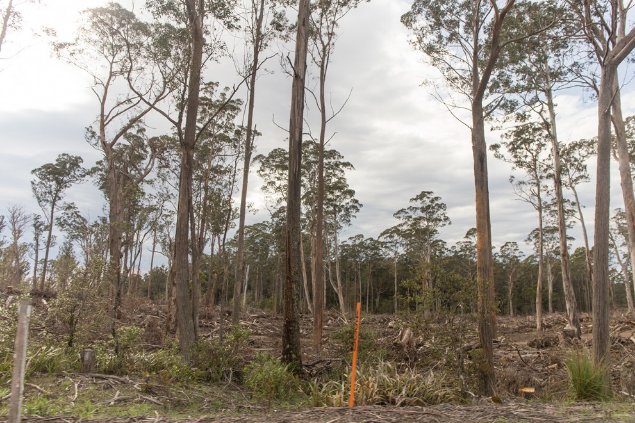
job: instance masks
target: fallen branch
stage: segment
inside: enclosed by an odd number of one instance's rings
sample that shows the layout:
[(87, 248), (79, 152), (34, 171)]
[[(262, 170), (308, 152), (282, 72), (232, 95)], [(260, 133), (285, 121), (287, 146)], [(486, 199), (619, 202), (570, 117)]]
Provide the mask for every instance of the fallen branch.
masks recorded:
[(40, 392), (46, 395), (51, 395), (51, 393), (42, 388), (35, 384), (31, 383), (25, 383), (25, 385), (35, 389)]
[(140, 395), (140, 398), (155, 404), (161, 406), (163, 406), (163, 403), (156, 399), (151, 397)]
[(521, 361), (528, 367), (532, 370), (538, 372), (539, 372), (539, 370), (535, 368), (530, 364), (523, 358), (521, 353), (517, 346), (514, 345), (514, 347)]

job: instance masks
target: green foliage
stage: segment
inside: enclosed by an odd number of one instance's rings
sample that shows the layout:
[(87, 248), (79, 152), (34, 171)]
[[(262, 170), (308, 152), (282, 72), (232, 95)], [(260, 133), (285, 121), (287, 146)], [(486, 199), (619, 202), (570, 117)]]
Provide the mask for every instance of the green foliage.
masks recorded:
[(300, 383), (299, 379), (290, 371), (288, 365), (284, 365), (277, 359), (267, 354), (259, 353), (253, 362), (246, 366), (244, 370), (244, 383), (250, 390), (255, 398), (268, 401), (269, 402), (292, 398), (299, 391)]
[(577, 351), (569, 356), (565, 362), (569, 379), (570, 390), (576, 400), (599, 401), (604, 401), (609, 399), (611, 395), (610, 390), (610, 383), (608, 373), (605, 367), (601, 365), (596, 365), (590, 355), (586, 352)]
[(194, 366), (204, 373), (204, 380), (211, 382), (232, 381), (236, 376), (240, 381), (241, 377), (241, 373), (244, 363), (244, 348), (249, 338), (251, 331), (235, 325), (226, 336), (221, 340), (203, 340), (199, 341), (194, 351), (192, 359)]
[(100, 334), (107, 333), (109, 320), (107, 316), (108, 310), (108, 299), (103, 297), (92, 287), (88, 286), (81, 275), (74, 274), (67, 288), (58, 294), (57, 298), (52, 300), (46, 318), (46, 325), (49, 332), (64, 336), (66, 345), (70, 347), (91, 344)]
[[(406, 369), (400, 370), (392, 363), (380, 361), (374, 365), (360, 366), (357, 375), (355, 391), (355, 400), (357, 405), (378, 405), (417, 406), (430, 405), (451, 402), (459, 402), (462, 397), (456, 383), (447, 374), (431, 372), (420, 373), (415, 369)], [(343, 406), (348, 400), (350, 393), (350, 366), (344, 378), (339, 381), (329, 381), (323, 384), (315, 382), (309, 385), (309, 395), (314, 406)]]
[(54, 414), (54, 410), (53, 406), (49, 400), (45, 397), (41, 396), (38, 396), (27, 401), (24, 405), (24, 411), (25, 415), (30, 416), (48, 416)]
[(143, 334), (143, 329), (139, 327), (135, 326), (123, 326), (117, 330), (117, 334), (120, 351), (126, 353), (134, 350), (141, 343)]
[(65, 371), (72, 372), (79, 370), (79, 356), (76, 351), (50, 345), (44, 345), (39, 348), (31, 355), (27, 359), (28, 366), (26, 370), (27, 378), (35, 373), (50, 374), (59, 374)]
[[(360, 362), (375, 360), (381, 360), (385, 352), (378, 347), (376, 340), (376, 335), (369, 329), (363, 325), (360, 325), (358, 349), (358, 358)], [(333, 333), (333, 340), (338, 347), (338, 356), (342, 357), (347, 361), (352, 360), (352, 353), (354, 345), (355, 326), (354, 322), (343, 326)]]
[(138, 371), (149, 374), (155, 374), (159, 376), (160, 381), (164, 383), (173, 382), (188, 382), (194, 380), (198, 376), (196, 370), (186, 363), (176, 346), (169, 348), (150, 353), (139, 353), (133, 357), (135, 363), (137, 363)]

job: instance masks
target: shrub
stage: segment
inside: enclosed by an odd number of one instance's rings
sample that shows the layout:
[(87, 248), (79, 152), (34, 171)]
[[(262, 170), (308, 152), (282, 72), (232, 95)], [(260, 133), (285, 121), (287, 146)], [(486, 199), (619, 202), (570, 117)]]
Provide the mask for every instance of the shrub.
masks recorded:
[(197, 374), (196, 370), (186, 363), (182, 356), (174, 346), (170, 348), (162, 349), (155, 352), (147, 353), (140, 353), (133, 356), (133, 360), (136, 364), (136, 370), (142, 373), (154, 374), (158, 374), (164, 382), (187, 382), (197, 378)]
[(241, 372), (244, 364), (244, 348), (251, 334), (249, 330), (234, 326), (224, 339), (200, 340), (195, 349), (192, 358), (193, 365), (204, 373), (204, 380), (214, 383), (224, 381), (231, 381), (235, 379), (242, 380)]
[(607, 370), (604, 366), (595, 364), (593, 360), (587, 352), (577, 351), (569, 356), (565, 362), (569, 378), (570, 389), (573, 395), (576, 400), (603, 401), (610, 398), (610, 384)]
[(298, 378), (289, 369), (289, 365), (284, 365), (277, 359), (267, 354), (258, 353), (254, 361), (244, 368), (244, 380), (245, 384), (256, 398), (270, 402), (275, 400), (278, 401), (287, 398), (292, 398), (299, 390), (300, 383)]

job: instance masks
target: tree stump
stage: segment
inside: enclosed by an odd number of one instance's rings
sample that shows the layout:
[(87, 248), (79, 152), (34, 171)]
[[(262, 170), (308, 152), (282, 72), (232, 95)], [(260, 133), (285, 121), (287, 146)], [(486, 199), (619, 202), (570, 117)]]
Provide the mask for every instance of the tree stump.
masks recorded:
[(81, 363), (81, 368), (80, 373), (94, 373), (96, 364), (96, 357), (95, 350), (91, 348), (86, 348), (81, 351), (80, 359)]

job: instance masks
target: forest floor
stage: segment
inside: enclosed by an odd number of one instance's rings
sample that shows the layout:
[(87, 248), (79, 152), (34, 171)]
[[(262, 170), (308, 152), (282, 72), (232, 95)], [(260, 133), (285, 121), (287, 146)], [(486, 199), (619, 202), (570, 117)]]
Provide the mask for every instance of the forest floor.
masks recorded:
[[(310, 399), (282, 402), (264, 402), (253, 397), (245, 387), (230, 378), (223, 383), (172, 383), (152, 374), (122, 375), (63, 373), (30, 375), (25, 388), (25, 421), (42, 422), (68, 421), (161, 422), (175, 421), (222, 422), (416, 422), (635, 422), (635, 320), (617, 311), (613, 315), (611, 329), (611, 380), (614, 397), (609, 401), (599, 403), (573, 402), (569, 393), (565, 360), (573, 353), (590, 347), (591, 325), (589, 315), (582, 315), (583, 335), (581, 340), (567, 338), (562, 332), (565, 317), (556, 313), (546, 315), (543, 333), (536, 333), (532, 316), (499, 317), (495, 347), (497, 396), (484, 399), (474, 394), (477, 389), (468, 382), (464, 386), (465, 397), (428, 406), (360, 405), (351, 410), (343, 407), (316, 407)], [(422, 370), (432, 377), (443, 372), (443, 366), (461, 367), (468, 379), (477, 359), (472, 355), (478, 347), (475, 322), (468, 317), (430, 321), (413, 315), (363, 315), (360, 353), (362, 360), (380, 357), (384, 361)], [(349, 361), (347, 339), (351, 332), (351, 322), (345, 322), (334, 313), (325, 316), (324, 347), (318, 356), (311, 345), (311, 323), (309, 315), (302, 318), (303, 360), (308, 379), (327, 378)], [(250, 362), (259, 352), (280, 356), (282, 317), (252, 309), (242, 315), (241, 326), (249, 331), (248, 342), (239, 353), (244, 363)], [(201, 337), (213, 339), (229, 327), (229, 316), (222, 319), (218, 310), (206, 310), (201, 317)], [(128, 314), (129, 323), (142, 326), (148, 314), (161, 315), (162, 311), (148, 303), (139, 303)], [(7, 411), (8, 385), (0, 387), (0, 416)]]

